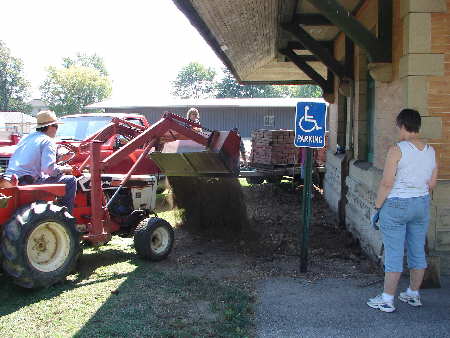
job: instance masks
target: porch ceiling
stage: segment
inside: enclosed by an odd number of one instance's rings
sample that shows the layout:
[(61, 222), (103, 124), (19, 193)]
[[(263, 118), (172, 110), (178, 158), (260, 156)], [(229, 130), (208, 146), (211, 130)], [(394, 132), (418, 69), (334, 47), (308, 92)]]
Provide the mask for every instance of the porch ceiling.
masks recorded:
[[(324, 42), (335, 40), (340, 30), (319, 14), (318, 10), (306, 0), (173, 0), (180, 10), (186, 15), (207, 41), (230, 70), (241, 83), (313, 83), (310, 77), (302, 71), (284, 55), (278, 51), (288, 48), (287, 44), (297, 40), (292, 34), (281, 28), (281, 24), (295, 22), (317, 41)], [(326, 80), (328, 76), (327, 67), (321, 62), (311, 56), (302, 59)], [(358, 9), (363, 0), (339, 0), (340, 4), (352, 12)], [(293, 53), (299, 55), (312, 55), (298, 44)]]

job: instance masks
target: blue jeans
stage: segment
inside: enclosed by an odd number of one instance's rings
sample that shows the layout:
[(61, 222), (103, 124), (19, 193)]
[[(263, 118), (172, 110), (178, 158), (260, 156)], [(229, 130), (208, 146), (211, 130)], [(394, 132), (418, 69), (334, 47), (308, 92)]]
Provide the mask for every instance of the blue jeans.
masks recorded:
[(427, 194), (426, 196), (407, 198), (390, 198), (385, 201), (380, 212), (380, 226), (383, 237), (383, 241), (385, 253), (385, 272), (403, 272), (403, 267), (404, 247), (406, 241), (407, 249), (408, 269), (425, 269), (427, 265), (425, 254), (425, 242), (429, 224), (429, 218), (430, 198)]
[(77, 187), (77, 183), (75, 177), (71, 175), (63, 175), (58, 177), (49, 177), (45, 179), (40, 178), (36, 180), (35, 184), (53, 184), (57, 183), (61, 184), (65, 184), (65, 195), (61, 201), (63, 206), (67, 206), (69, 213), (72, 213)]

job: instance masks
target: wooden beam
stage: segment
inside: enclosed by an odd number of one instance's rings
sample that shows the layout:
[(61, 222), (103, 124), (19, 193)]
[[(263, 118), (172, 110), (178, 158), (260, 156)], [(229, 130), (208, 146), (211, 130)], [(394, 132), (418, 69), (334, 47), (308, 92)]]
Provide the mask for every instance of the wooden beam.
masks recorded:
[(296, 37), (302, 45), (303, 45), (310, 51), (334, 73), (341, 78), (347, 77), (344, 66), (337, 61), (327, 48), (324, 48), (318, 41), (313, 38), (300, 26), (295, 24), (290, 23), (288, 24), (281, 24), (282, 28), (288, 31)]
[[(289, 41), (287, 44), (287, 49), (302, 50), (308, 50), (301, 42), (297, 41)], [(333, 45), (333, 41), (318, 41), (319, 44), (324, 48), (330, 51), (332, 50)]]
[(303, 61), (301, 57), (296, 54), (291, 50), (287, 49), (281, 49), (279, 52), (287, 57), (302, 71), (309, 77), (318, 85), (322, 88), (324, 92), (332, 92), (333, 88), (328, 85), (330, 84), (328, 80), (323, 78), (319, 73), (304, 61)]
[(301, 55), (295, 54), (304, 62), (319, 62), (318, 58), (314, 55)]
[[(349, 37), (359, 46), (366, 51), (370, 62), (391, 62), (392, 47), (386, 45), (386, 35), (389, 29), (385, 27), (381, 26), (379, 31), (386, 30), (383, 35), (378, 38), (373, 34), (360, 22), (352, 16), (352, 13), (342, 6), (335, 0), (307, 0), (319, 10), (326, 17)], [(379, 6), (383, 25), (390, 25), (390, 35), (392, 35), (392, 0), (381, 0)]]
[(332, 26), (333, 24), (324, 16), (320, 14), (296, 14), (294, 17), (293, 21), (297, 24), (305, 25), (310, 26)]

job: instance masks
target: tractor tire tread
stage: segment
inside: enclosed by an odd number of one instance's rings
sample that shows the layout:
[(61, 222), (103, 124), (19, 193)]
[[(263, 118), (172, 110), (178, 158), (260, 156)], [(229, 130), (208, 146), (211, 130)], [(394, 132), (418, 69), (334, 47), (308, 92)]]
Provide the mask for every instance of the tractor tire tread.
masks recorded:
[[(152, 261), (160, 261), (166, 258), (170, 253), (172, 249), (174, 241), (174, 232), (172, 226), (168, 222), (163, 219), (155, 217), (144, 220), (139, 224), (135, 230), (134, 235), (134, 243), (135, 249), (138, 255), (145, 259)], [(169, 235), (169, 240), (168, 247), (163, 253), (159, 254), (153, 253), (149, 244), (151, 240), (151, 236), (154, 230), (161, 226), (165, 227), (168, 231)]]
[[(15, 284), (27, 288), (43, 288), (48, 287), (62, 280), (70, 273), (74, 270), (77, 261), (82, 252), (80, 240), (80, 234), (75, 227), (75, 219), (67, 212), (61, 212), (62, 208), (48, 202), (44, 209), (39, 203), (33, 203), (29, 206), (18, 209), (11, 219), (4, 227), (2, 234), (1, 250), (3, 255), (3, 268), (10, 276)], [(64, 265), (53, 271), (44, 273), (35, 269), (28, 261), (26, 251), (26, 243), (27, 237), (36, 225), (45, 220), (52, 220), (64, 225), (71, 239), (71, 252)]]

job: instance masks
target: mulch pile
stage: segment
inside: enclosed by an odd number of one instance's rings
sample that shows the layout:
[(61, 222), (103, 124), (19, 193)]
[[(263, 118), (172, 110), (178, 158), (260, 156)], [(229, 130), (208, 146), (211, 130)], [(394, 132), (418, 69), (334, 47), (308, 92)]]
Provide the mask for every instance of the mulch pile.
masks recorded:
[[(294, 189), (289, 185), (264, 184), (244, 187), (244, 192), (247, 210), (252, 230), (259, 234), (258, 250), (277, 254), (296, 255), (302, 236), (302, 229), (303, 225), (301, 203), (301, 188)], [(313, 211), (310, 224), (309, 246), (312, 252), (332, 258), (346, 258), (363, 255), (358, 242), (338, 221), (319, 193), (315, 193), (312, 203)]]
[[(207, 237), (237, 242), (246, 252), (260, 255), (269, 256), (274, 254), (289, 255), (297, 255), (302, 232), (301, 188), (295, 188), (291, 185), (264, 184), (241, 187), (237, 179), (221, 178), (171, 177), (169, 181), (171, 186), (174, 203), (181, 211), (182, 221), (181, 227), (187, 231)], [(358, 242), (343, 226), (339, 225), (335, 215), (328, 207), (321, 194), (316, 192), (312, 201), (313, 211), (310, 227), (309, 247), (312, 254), (330, 258), (359, 259), (363, 254)]]

